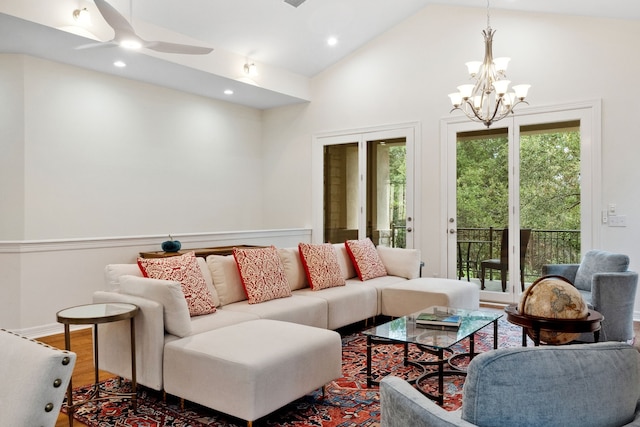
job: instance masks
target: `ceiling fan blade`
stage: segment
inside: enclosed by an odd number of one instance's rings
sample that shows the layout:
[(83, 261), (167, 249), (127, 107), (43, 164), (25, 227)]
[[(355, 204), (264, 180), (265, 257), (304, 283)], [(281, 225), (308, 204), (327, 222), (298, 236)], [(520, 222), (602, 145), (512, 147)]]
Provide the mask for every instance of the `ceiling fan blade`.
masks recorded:
[(166, 53), (193, 54), (209, 54), (213, 49), (211, 48), (179, 44), (160, 41), (146, 41), (139, 37), (132, 26), (127, 19), (105, 0), (94, 0), (99, 11), (105, 20), (113, 29), (115, 33), (114, 38), (111, 42), (122, 45), (129, 40), (140, 44), (145, 48)]
[(134, 29), (124, 16), (119, 13), (114, 7), (104, 0), (94, 0), (94, 2), (104, 19), (113, 29), (115, 33), (114, 39), (118, 40), (124, 37), (129, 37), (133, 36), (137, 37)]
[(103, 48), (116, 46), (117, 44), (113, 42), (98, 42), (94, 43), (91, 43), (85, 44), (78, 46), (74, 49), (79, 50), (98, 48)]
[(146, 42), (144, 45), (145, 48), (165, 53), (192, 54), (207, 54), (214, 50), (213, 48), (173, 43), (166, 42), (160, 41), (154, 41), (150, 42)]

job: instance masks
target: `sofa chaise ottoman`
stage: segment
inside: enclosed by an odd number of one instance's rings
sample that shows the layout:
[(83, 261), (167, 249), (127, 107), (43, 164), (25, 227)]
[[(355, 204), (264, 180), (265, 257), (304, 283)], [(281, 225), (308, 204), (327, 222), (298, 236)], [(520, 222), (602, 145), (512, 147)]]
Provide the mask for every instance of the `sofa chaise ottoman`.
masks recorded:
[(165, 346), (164, 372), (166, 392), (239, 418), (252, 422), (321, 387), (341, 376), (341, 339), (338, 333), (330, 330), (274, 320), (261, 319), (249, 321), (172, 341)]
[(415, 278), (381, 289), (381, 311), (391, 317), (401, 317), (419, 311), (430, 306), (444, 306), (474, 310), (479, 309), (479, 287), (470, 285), (466, 282), (453, 279), (437, 278)]

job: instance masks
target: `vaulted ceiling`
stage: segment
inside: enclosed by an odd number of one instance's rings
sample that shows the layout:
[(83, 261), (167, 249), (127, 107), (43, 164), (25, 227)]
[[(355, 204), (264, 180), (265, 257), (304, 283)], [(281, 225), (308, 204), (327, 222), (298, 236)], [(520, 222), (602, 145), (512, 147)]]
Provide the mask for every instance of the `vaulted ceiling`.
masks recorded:
[[(481, 0), (307, 0), (296, 8), (282, 0), (106, 0), (131, 22), (142, 38), (213, 47), (214, 51), (206, 56), (160, 53), (148, 50), (129, 51), (113, 46), (81, 48), (96, 42), (113, 39), (113, 30), (105, 23), (92, 0), (3, 0), (0, 4), (0, 53), (22, 53), (170, 87), (261, 109), (309, 101), (309, 79), (326, 69), (382, 33), (430, 4), (440, 4), (486, 8), (488, 2)], [(490, 9), (506, 9), (626, 19), (640, 19), (640, 2), (635, 0), (492, 0)], [(80, 24), (73, 19), (73, 10), (87, 8), (91, 16), (91, 25)], [(258, 74), (251, 77), (243, 73), (244, 63), (256, 63)], [(115, 68), (112, 63), (119, 58), (128, 64), (125, 68)], [(338, 43), (332, 47), (327, 44), (328, 37), (335, 37)], [(224, 95), (226, 88), (233, 91), (233, 95)]]

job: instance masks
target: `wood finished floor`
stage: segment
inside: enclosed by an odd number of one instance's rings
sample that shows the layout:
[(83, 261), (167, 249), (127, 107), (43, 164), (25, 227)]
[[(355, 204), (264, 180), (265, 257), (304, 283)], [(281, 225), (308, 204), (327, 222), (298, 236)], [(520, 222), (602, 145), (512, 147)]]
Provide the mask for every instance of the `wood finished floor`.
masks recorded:
[[(71, 332), (71, 350), (77, 354), (77, 359), (72, 378), (74, 388), (80, 386), (92, 384), (94, 380), (93, 355), (92, 329), (84, 329)], [(38, 338), (38, 340), (61, 349), (65, 349), (63, 333), (51, 336)], [(68, 427), (68, 418), (66, 414), (60, 413), (55, 427)], [(640, 350), (640, 322), (634, 322), (634, 331), (636, 338), (635, 346)], [(104, 371), (101, 371), (99, 376), (100, 380), (106, 379), (114, 375)], [(74, 419), (74, 426), (87, 426)]]
[[(92, 329), (89, 328), (71, 332), (71, 350), (77, 354), (77, 359), (72, 378), (73, 387), (75, 387), (92, 384), (94, 380), (93, 353), (93, 348)], [(51, 336), (38, 338), (38, 340), (57, 348), (65, 349), (64, 333)], [(67, 414), (60, 413), (55, 427), (67, 427), (69, 424)], [(101, 370), (99, 377), (101, 380), (114, 376)], [(73, 427), (80, 426), (87, 426), (74, 419)]]

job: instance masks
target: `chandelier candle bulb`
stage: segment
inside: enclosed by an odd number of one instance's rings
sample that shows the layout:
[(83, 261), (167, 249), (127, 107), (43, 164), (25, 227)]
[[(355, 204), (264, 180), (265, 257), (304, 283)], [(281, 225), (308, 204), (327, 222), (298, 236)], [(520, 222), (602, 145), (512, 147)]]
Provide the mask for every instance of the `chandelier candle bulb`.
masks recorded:
[(475, 77), (478, 73), (482, 64), (482, 62), (478, 61), (469, 61), (471, 62), (466, 62), (465, 64), (471, 77)]
[(528, 91), (531, 85), (526, 84), (523, 84), (519, 85), (513, 86), (513, 89), (515, 93), (515, 97), (517, 97), (520, 101), (524, 100), (528, 93)]
[(448, 95), (450, 98), (452, 103), (455, 107), (459, 106), (462, 102), (462, 96), (459, 91), (455, 93), (452, 93)]
[(495, 67), (498, 72), (505, 72), (507, 69), (510, 58), (508, 57), (501, 57), (499, 58), (495, 58), (493, 62)]
[(511, 82), (508, 80), (499, 80), (494, 82), (494, 88), (498, 95), (502, 96), (508, 91), (508, 87)]

